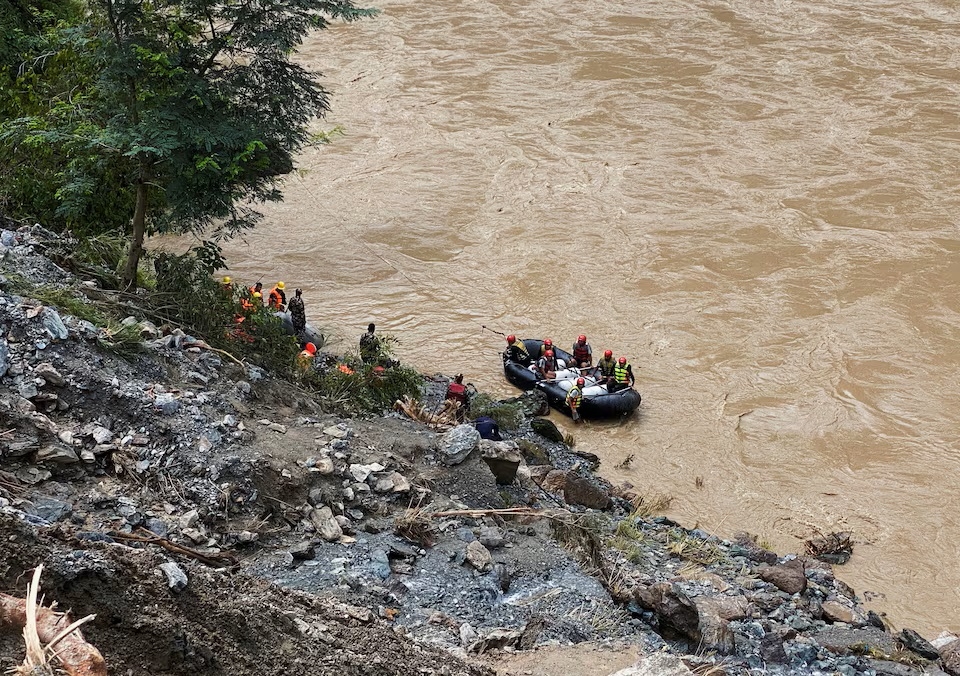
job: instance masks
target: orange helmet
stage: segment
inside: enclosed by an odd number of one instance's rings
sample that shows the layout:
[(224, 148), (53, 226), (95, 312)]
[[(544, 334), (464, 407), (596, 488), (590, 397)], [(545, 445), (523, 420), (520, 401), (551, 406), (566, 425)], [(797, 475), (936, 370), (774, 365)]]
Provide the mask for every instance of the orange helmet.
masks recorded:
[(511, 334), (507, 336), (506, 337), (506, 342), (509, 344), (513, 344), (516, 340), (516, 339), (515, 335)]
[(587, 339), (586, 335), (581, 334), (581, 335), (578, 336), (578, 342), (581, 343), (586, 343)]
[(544, 340), (544, 345), (548, 347), (552, 347), (553, 344), (551, 339), (549, 338), (548, 338)]
[(585, 383), (585, 379), (581, 377), (579, 377), (576, 382), (577, 386), (581, 386), (582, 387)]
[(550, 358), (554, 356), (554, 354), (552, 350), (547, 350), (545, 353), (545, 357)]
[(627, 361), (626, 357), (620, 357), (618, 360), (619, 364), (622, 365), (626, 364), (628, 362)]
[(610, 357), (611, 359), (613, 355), (612, 350), (606, 350), (604, 353), (604, 358), (609, 359)]
[(317, 349), (314, 343), (310, 342), (308, 342), (305, 347), (305, 351), (309, 354), (311, 355), (315, 355)]

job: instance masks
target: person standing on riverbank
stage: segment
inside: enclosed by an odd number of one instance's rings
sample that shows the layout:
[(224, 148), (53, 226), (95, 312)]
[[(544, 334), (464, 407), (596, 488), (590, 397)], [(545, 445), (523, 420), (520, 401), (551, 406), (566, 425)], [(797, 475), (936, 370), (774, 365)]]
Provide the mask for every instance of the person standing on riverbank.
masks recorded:
[(302, 336), (306, 328), (305, 307), (302, 298), (302, 290), (298, 287), (295, 291), (295, 296), (291, 299), (288, 307), (290, 314), (291, 322), (295, 333), (298, 337)]
[(380, 357), (381, 349), (379, 337), (375, 335), (375, 323), (370, 323), (367, 328), (367, 332), (360, 337), (359, 346), (360, 357), (364, 363), (376, 363)]

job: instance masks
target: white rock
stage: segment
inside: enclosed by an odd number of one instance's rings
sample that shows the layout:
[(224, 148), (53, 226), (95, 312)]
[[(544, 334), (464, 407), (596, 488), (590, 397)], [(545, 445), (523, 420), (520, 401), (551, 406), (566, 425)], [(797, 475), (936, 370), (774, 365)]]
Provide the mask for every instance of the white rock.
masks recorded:
[(193, 528), (199, 523), (199, 516), (198, 511), (194, 509), (182, 514), (179, 519), (181, 529), (186, 529)]
[(111, 430), (101, 426), (97, 426), (93, 431), (92, 435), (96, 444), (105, 444), (112, 441), (114, 435)]
[(166, 576), (169, 588), (175, 592), (179, 592), (185, 589), (188, 584), (188, 578), (185, 572), (174, 562), (167, 562), (160, 565), (159, 568)]
[(345, 429), (337, 426), (331, 426), (324, 429), (323, 432), (326, 435), (331, 436), (338, 439), (344, 439), (348, 437), (350, 433), (349, 429)]

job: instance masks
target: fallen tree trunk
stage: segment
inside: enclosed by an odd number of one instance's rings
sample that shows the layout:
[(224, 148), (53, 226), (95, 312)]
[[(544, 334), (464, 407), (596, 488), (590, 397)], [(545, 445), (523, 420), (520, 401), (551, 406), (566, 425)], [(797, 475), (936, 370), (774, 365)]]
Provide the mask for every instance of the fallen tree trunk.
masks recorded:
[[(23, 630), (27, 641), (28, 663), (39, 666), (38, 662), (45, 667), (48, 659), (55, 659), (60, 662), (59, 667), (70, 676), (107, 676), (106, 663), (98, 650), (85, 641), (78, 628), (81, 623), (73, 623), (67, 613), (60, 613), (36, 603), (36, 591), (32, 590), (29, 599), (21, 599), (0, 593), (0, 631)], [(11, 673), (37, 673), (35, 668), (25, 672), (23, 666)], [(41, 648), (31, 638), (37, 639), (47, 648)], [(33, 583), (40, 581), (38, 570)]]

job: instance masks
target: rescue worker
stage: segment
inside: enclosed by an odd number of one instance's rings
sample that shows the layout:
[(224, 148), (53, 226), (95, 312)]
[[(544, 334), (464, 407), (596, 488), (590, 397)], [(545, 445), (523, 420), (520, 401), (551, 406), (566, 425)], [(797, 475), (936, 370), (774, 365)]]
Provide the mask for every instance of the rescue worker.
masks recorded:
[(227, 276), (223, 276), (221, 283), (221, 288), (227, 296), (232, 296), (233, 290), (232, 281), (231, 277)]
[(359, 346), (360, 357), (364, 363), (374, 363), (381, 357), (381, 347), (379, 337), (375, 335), (375, 323), (370, 323), (367, 328), (367, 332), (360, 337)]
[(588, 368), (592, 366), (592, 349), (588, 343), (585, 335), (581, 334), (573, 346), (572, 352), (575, 364), (577, 368)]
[(518, 340), (515, 335), (511, 334), (506, 337), (507, 347), (504, 353), (504, 359), (514, 361), (524, 366), (529, 366), (532, 361), (532, 359), (525, 345), (522, 340)]
[(614, 372), (616, 366), (616, 362), (613, 357), (613, 352), (607, 349), (604, 353), (603, 358), (598, 361), (595, 372), (598, 384), (607, 385), (609, 390), (609, 385), (613, 382)]
[(608, 392), (614, 392), (634, 386), (635, 378), (632, 372), (632, 367), (625, 357), (620, 357), (614, 371), (613, 383), (608, 386)]
[(558, 363), (552, 350), (547, 350), (537, 363), (537, 371), (541, 378), (548, 379), (552, 379), (556, 377), (556, 372), (558, 369)]
[(262, 307), (263, 302), (262, 301), (262, 294), (259, 292), (253, 292), (252, 296), (254, 307)]
[(486, 416), (482, 416), (473, 421), (474, 426), (480, 434), (482, 439), (497, 441), (503, 440), (499, 430), (499, 426), (493, 418)]
[(303, 351), (300, 352), (297, 358), (297, 363), (299, 368), (304, 371), (309, 370), (313, 363), (316, 353), (316, 346), (313, 342), (308, 342)]
[(302, 289), (296, 288), (294, 299), (291, 299), (288, 307), (292, 324), (296, 335), (298, 336), (302, 335), (306, 327), (305, 309), (302, 297)]
[(255, 294), (259, 294), (262, 296), (263, 291), (263, 287), (262, 282), (259, 281), (255, 283), (255, 285), (250, 287), (249, 290), (251, 296)]
[(286, 306), (285, 285), (283, 281), (279, 281), (274, 288), (271, 289), (268, 295), (268, 304), (270, 308), (281, 312), (285, 310)]
[(538, 357), (543, 357), (545, 352), (553, 349), (553, 344), (551, 338), (546, 338), (541, 345)]
[(454, 379), (448, 386), (445, 397), (445, 399), (453, 402), (456, 406), (456, 417), (458, 422), (462, 423), (468, 410), (469, 402), (467, 395), (466, 388), (463, 384), (463, 374), (457, 374)]
[(582, 393), (585, 382), (585, 378), (579, 377), (576, 381), (575, 385), (568, 390), (565, 400), (566, 405), (569, 407), (573, 421), (576, 423), (582, 422), (579, 409), (582, 403)]

